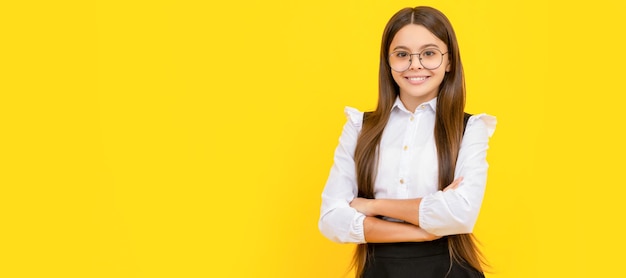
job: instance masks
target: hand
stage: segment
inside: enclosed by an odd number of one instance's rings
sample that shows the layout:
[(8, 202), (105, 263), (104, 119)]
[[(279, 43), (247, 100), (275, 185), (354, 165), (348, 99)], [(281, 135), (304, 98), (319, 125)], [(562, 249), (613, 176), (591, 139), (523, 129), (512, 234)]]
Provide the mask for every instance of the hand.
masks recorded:
[(374, 199), (370, 199), (362, 198), (359, 197), (354, 199), (350, 202), (350, 207), (351, 207), (364, 214), (367, 216), (375, 216), (377, 215), (373, 213), (372, 209), (372, 205), (374, 201)]
[(460, 177), (455, 180), (449, 185), (444, 188), (443, 190), (444, 192), (450, 190), (456, 189), (459, 186), (463, 179), (463, 177)]
[(427, 232), (424, 230), (420, 228), (421, 232), (420, 230), (421, 237), (418, 241), (422, 242), (423, 241), (432, 241), (440, 238), (443, 236), (438, 236)]

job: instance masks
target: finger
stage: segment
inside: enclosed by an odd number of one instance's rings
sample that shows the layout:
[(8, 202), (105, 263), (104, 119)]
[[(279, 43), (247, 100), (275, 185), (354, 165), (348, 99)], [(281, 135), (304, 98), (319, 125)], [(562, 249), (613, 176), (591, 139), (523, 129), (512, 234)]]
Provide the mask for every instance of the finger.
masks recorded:
[(449, 185), (443, 190), (444, 192), (451, 189), (455, 189), (459, 186), (463, 179), (463, 177), (460, 177), (456, 179)]
[(460, 177), (456, 179), (451, 185), (453, 185), (454, 188), (458, 187), (463, 180), (463, 177)]

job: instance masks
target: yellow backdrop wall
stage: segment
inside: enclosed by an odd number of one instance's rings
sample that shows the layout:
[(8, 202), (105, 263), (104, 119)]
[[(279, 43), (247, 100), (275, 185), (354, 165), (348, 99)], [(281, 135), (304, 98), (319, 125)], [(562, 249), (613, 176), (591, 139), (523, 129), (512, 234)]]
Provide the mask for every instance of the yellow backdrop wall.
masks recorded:
[(10, 1), (0, 4), (0, 258), (0, 277), (344, 277), (353, 246), (336, 244), (322, 237), (317, 228), (321, 192), (332, 162), (332, 155), (345, 118), (342, 111), (347, 104), (365, 110), (373, 109), (376, 101), (378, 52), (383, 26), (393, 13), (406, 6), (431, 5), (441, 10), (451, 19), (458, 36), (467, 79), (468, 113), (489, 112), (500, 120), (487, 157), (491, 165), (484, 205), (475, 231), (493, 267), (488, 277), (615, 277), (626, 245), (623, 238), (624, 186), (621, 176), (624, 164), (624, 62), (624, 4), (606, 0), (589, 2), (509, 1), (169, 1)]

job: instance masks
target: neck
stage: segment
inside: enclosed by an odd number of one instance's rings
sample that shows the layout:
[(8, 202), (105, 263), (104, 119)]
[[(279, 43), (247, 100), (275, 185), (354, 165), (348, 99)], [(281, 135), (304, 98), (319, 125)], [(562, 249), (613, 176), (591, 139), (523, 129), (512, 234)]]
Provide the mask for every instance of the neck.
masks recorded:
[(435, 98), (433, 97), (409, 97), (401, 95), (400, 94), (400, 99), (405, 108), (412, 113), (414, 113), (416, 108), (421, 104), (429, 101)]

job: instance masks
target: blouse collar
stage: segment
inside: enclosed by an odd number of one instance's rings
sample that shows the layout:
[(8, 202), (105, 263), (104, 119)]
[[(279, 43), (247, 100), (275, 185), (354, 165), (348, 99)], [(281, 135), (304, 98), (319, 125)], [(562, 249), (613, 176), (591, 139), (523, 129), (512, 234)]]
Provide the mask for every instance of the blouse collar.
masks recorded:
[[(436, 97), (431, 100), (426, 102), (419, 105), (416, 110), (419, 109), (426, 109), (430, 108), (434, 113), (436, 111), (437, 101), (437, 97)], [(401, 101), (399, 96), (397, 96), (395, 101), (392, 107), (392, 110), (396, 108), (406, 112), (411, 113), (404, 105)]]

